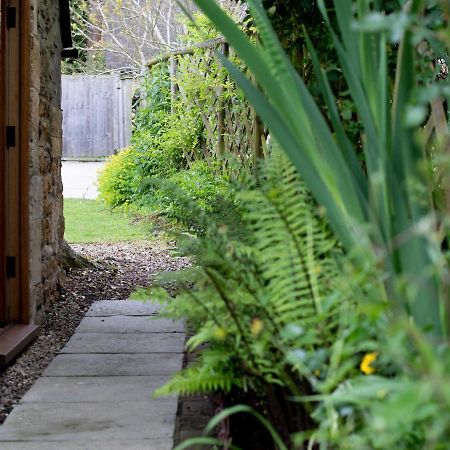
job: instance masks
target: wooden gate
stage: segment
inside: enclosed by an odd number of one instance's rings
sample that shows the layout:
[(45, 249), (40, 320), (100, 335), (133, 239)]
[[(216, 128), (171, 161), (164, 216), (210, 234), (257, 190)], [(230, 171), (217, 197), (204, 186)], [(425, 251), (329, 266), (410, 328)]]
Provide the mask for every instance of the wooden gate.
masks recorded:
[(133, 83), (133, 79), (121, 79), (119, 75), (96, 76), (82, 75), (76, 75), (72, 76), (64, 75), (62, 79), (63, 138), (63, 157), (70, 159), (94, 159), (114, 154), (117, 150), (129, 145), (131, 136), (131, 124)]

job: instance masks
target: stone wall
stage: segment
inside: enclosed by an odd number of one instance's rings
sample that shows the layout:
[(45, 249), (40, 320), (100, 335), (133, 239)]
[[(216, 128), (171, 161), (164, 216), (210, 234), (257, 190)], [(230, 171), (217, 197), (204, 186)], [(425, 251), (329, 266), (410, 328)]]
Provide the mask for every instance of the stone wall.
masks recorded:
[(30, 101), (30, 234), (30, 318), (33, 323), (41, 322), (49, 305), (58, 298), (58, 288), (64, 278), (59, 263), (64, 227), (61, 172), (62, 113), (60, 108), (61, 98), (61, 78), (60, 73), (61, 45), (58, 0), (29, 0), (31, 12), (30, 45), (31, 56)]

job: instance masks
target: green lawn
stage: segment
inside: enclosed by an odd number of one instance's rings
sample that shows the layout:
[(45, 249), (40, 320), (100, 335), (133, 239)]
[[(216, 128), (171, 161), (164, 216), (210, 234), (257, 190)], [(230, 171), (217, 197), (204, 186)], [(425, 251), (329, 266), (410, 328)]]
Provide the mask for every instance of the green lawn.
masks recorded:
[(113, 212), (106, 208), (100, 200), (94, 200), (64, 199), (65, 231), (65, 239), (70, 243), (107, 242), (134, 241), (148, 239), (151, 237), (151, 227), (149, 223), (143, 220), (138, 220), (133, 216), (120, 212)]

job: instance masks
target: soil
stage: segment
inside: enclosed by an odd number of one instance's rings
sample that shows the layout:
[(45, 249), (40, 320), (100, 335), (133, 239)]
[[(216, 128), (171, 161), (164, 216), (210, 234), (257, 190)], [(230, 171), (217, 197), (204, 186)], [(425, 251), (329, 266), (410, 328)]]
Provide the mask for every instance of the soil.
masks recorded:
[(94, 263), (93, 267), (68, 271), (65, 284), (60, 293), (60, 300), (51, 305), (45, 322), (41, 325), (39, 335), (32, 344), (5, 369), (0, 374), (0, 425), (4, 421), (15, 405), (27, 391), (73, 334), (80, 321), (92, 303), (97, 300), (116, 300), (127, 299), (136, 288), (149, 285), (158, 273), (180, 269), (189, 265), (187, 258), (177, 258), (172, 255), (170, 243), (152, 242), (87, 244), (71, 245), (75, 251)]

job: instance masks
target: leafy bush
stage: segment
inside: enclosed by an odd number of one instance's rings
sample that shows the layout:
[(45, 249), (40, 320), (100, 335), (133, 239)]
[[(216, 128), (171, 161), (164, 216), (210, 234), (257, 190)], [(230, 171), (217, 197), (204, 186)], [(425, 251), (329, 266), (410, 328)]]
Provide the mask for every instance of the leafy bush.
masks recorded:
[(178, 172), (170, 177), (166, 189), (162, 188), (154, 197), (153, 202), (166, 216), (182, 221), (183, 212), (183, 208), (179, 207), (169, 186), (171, 185), (187, 195), (201, 208), (205, 211), (210, 212), (216, 211), (217, 204), (216, 201), (217, 197), (227, 197), (231, 195), (230, 191), (231, 187), (221, 172), (219, 163), (213, 161), (197, 160), (186, 170)]
[[(373, 349), (360, 359), (362, 368), (366, 370), (365, 374), (348, 374), (340, 384), (329, 393), (308, 399), (319, 403), (313, 416), (318, 424), (318, 429), (312, 433), (301, 433), (296, 436), (298, 444), (308, 441), (320, 444), (322, 448), (328, 448), (372, 450), (396, 449), (403, 450), (447, 450), (450, 437), (450, 348), (447, 344), (434, 346), (420, 330), (407, 319), (394, 320), (384, 313), (378, 314), (375, 321), (372, 312), (372, 320), (367, 320), (367, 315), (352, 315), (345, 332), (347, 336), (342, 342), (347, 353), (361, 346), (361, 342), (367, 335), (367, 326), (377, 334), (368, 345)], [(372, 362), (368, 371), (363, 362), (369, 355)]]
[[(225, 81), (225, 73), (218, 61), (211, 57), (209, 66), (205, 61), (193, 73), (192, 68), (193, 61), (201, 62), (203, 50), (199, 50), (193, 55), (180, 57), (176, 80), (182, 92), (175, 103), (171, 104), (170, 91), (170, 79), (167, 64), (161, 63), (153, 67), (150, 74), (144, 78), (138, 91), (139, 97), (138, 108), (135, 115), (131, 149), (119, 159), (113, 158), (108, 163), (100, 181), (101, 198), (110, 206), (115, 207), (131, 203), (141, 208), (150, 208), (163, 212), (171, 219), (182, 213), (171, 199), (168, 193), (150, 183), (142, 189), (141, 182), (146, 179), (170, 180), (174, 186), (180, 188), (198, 202), (200, 206), (212, 210), (215, 197), (226, 191), (225, 177), (214, 160), (216, 149), (207, 147), (205, 126), (209, 123), (214, 129), (216, 117), (210, 113), (214, 97), (220, 94), (225, 98), (233, 98), (237, 108), (243, 100), (242, 94), (230, 80)], [(202, 22), (200, 30), (189, 24), (186, 39), (189, 42), (218, 35), (204, 16), (197, 15)], [(119, 177), (121, 158), (126, 158), (126, 173)], [(211, 157), (207, 162), (204, 155)]]
[(138, 98), (135, 105), (136, 109), (136, 113), (133, 122), (133, 137), (142, 130), (151, 130), (156, 133), (161, 130), (161, 118), (170, 113), (170, 78), (167, 64), (161, 64), (154, 65), (150, 76), (143, 77), (136, 94)]
[(103, 169), (100, 174), (98, 179), (99, 197), (108, 205), (112, 207), (116, 207), (132, 203), (139, 181), (137, 177), (136, 153), (133, 147), (129, 147), (120, 151), (115, 155), (109, 157)]
[(109, 159), (99, 181), (99, 186), (101, 197), (109, 206), (114, 207), (132, 203), (139, 207), (147, 207), (155, 204), (153, 191), (139, 189), (142, 180), (149, 177), (165, 179), (187, 168), (188, 160), (197, 149), (200, 131), (197, 118), (188, 114), (180, 115), (172, 114), (168, 97), (168, 84), (167, 68), (157, 68), (150, 78), (144, 80), (141, 89), (141, 106), (135, 116), (132, 143), (130, 148)]

